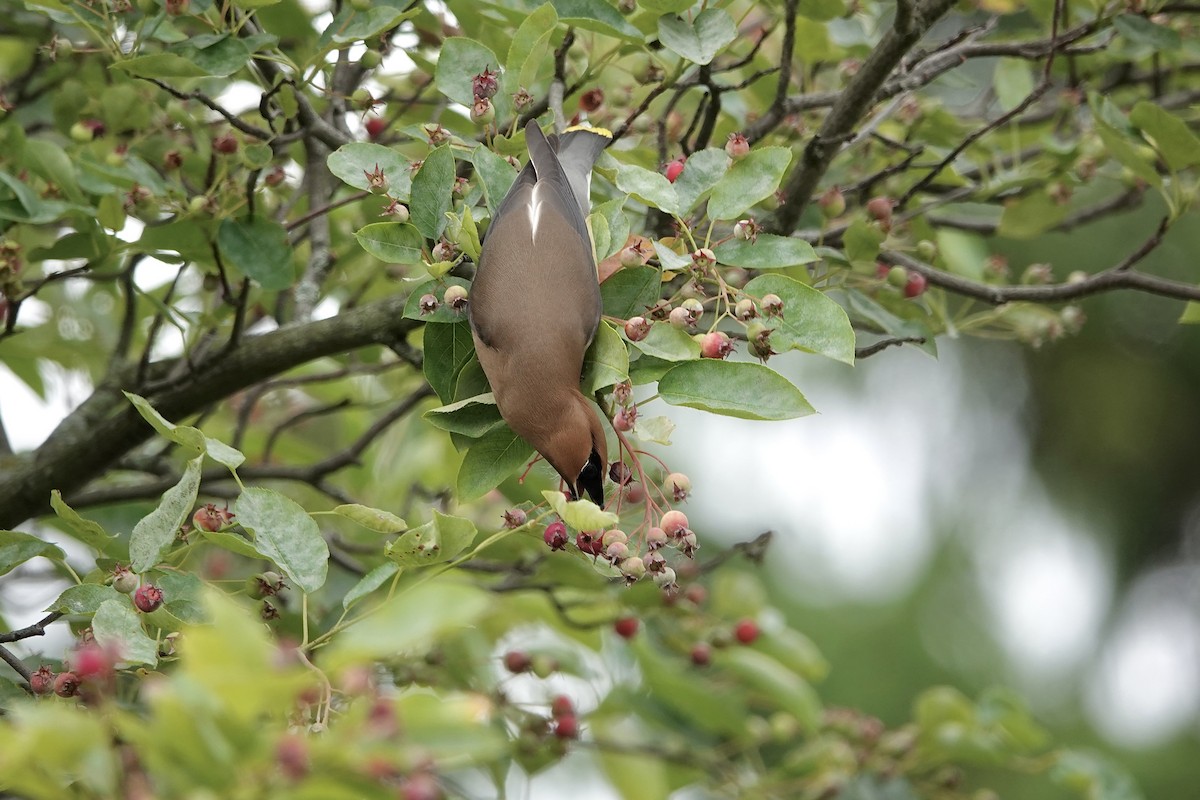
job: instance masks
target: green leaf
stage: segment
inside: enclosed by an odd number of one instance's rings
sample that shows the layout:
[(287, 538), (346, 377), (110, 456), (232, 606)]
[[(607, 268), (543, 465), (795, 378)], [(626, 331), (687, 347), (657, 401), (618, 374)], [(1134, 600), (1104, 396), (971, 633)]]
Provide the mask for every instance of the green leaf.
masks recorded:
[(551, 490), (544, 490), (542, 494), (552, 508), (567, 525), (576, 530), (585, 531), (595, 531), (616, 526), (619, 522), (619, 515), (605, 511), (587, 499), (568, 501), (561, 491)]
[(937, 232), (937, 240), (938, 250), (949, 271), (978, 281), (983, 279), (986, 262), (990, 254), (989, 246), (983, 238), (973, 232), (939, 228)]
[(1130, 115), (1130, 121), (1145, 134), (1152, 138), (1156, 147), (1172, 170), (1177, 172), (1200, 163), (1200, 138), (1195, 135), (1184, 121), (1152, 102), (1140, 101), (1134, 107)]
[(238, 534), (226, 531), (219, 531), (213, 532), (201, 530), (199, 532), (202, 537), (217, 546), (236, 554), (252, 558), (264, 558), (265, 556), (255, 548), (251, 541)]
[(1015, 58), (1001, 58), (997, 61), (993, 77), (993, 85), (1001, 111), (1008, 112), (1015, 108), (1027, 98), (1033, 90), (1035, 84), (1032, 69), (1028, 61)]
[[(426, 158), (412, 181), (410, 213), (412, 223), (427, 239), (438, 240), (447, 222), (445, 214), (451, 207), (452, 192), (455, 181), (455, 161), (448, 145), (443, 145), (434, 149)], [(442, 59), (447, 56), (443, 50)]]
[(62, 592), (59, 596), (45, 611), (66, 614), (94, 614), (105, 601), (123, 601), (124, 596), (108, 585), (86, 583), (70, 587)]
[(546, 47), (558, 21), (558, 16), (552, 3), (544, 3), (524, 19), (514, 35), (510, 46), (505, 64), (505, 81), (509, 92), (516, 92), (521, 86), (529, 86), (535, 77), (537, 69), (545, 59)]
[(605, 252), (597, 252), (597, 259), (601, 261), (622, 249), (629, 237), (629, 224), (623, 210), (627, 197), (619, 197), (594, 206), (592, 210), (592, 215), (604, 219), (607, 224), (609, 235), (609, 245)]
[(1054, 765), (1049, 772), (1054, 783), (1073, 791), (1081, 798), (1088, 800), (1143, 800), (1143, 795), (1130, 775), (1100, 753), (1081, 750), (1063, 750), (1057, 754)]
[(369, 572), (344, 595), (342, 603), (344, 609), (348, 609), (361, 599), (376, 590), (396, 574), (401, 569), (397, 563), (388, 560), (378, 565)]
[(800, 239), (769, 234), (760, 234), (754, 242), (736, 239), (731, 239), (718, 245), (714, 251), (718, 261), (723, 264), (751, 269), (779, 269), (816, 262), (819, 258), (810, 244)]
[(639, 440), (654, 442), (663, 445), (670, 445), (670, 438), (676, 427), (675, 423), (668, 417), (662, 416), (648, 417), (639, 416), (635, 422), (633, 432)]
[(621, 191), (631, 195), (651, 207), (659, 209), (669, 214), (679, 214), (679, 200), (674, 187), (664, 175), (635, 165), (618, 162), (618, 169), (616, 179), (617, 186)]
[(800, 282), (781, 275), (761, 275), (748, 283), (743, 289), (747, 294), (760, 298), (768, 294), (777, 294), (783, 301), (783, 315), (763, 318), (761, 322), (774, 331), (770, 338), (771, 346), (779, 352), (794, 349), (819, 354), (853, 366), (855, 355), (855, 334), (845, 310), (826, 295)]
[(446, 213), (447, 223), (446, 237), (453, 243), (473, 262), (478, 262), (481, 248), (478, 229), (470, 207), (464, 205), (461, 216), (450, 211)]
[(716, 654), (714, 662), (717, 666), (733, 673), (748, 687), (764, 697), (772, 705), (795, 716), (807, 733), (813, 733), (819, 728), (822, 708), (819, 698), (811, 686), (799, 676), (769, 656), (754, 649), (736, 647), (723, 649)]
[(1178, 50), (1182, 45), (1182, 38), (1179, 32), (1171, 28), (1157, 24), (1141, 16), (1133, 14), (1120, 14), (1114, 20), (1114, 26), (1121, 35), (1132, 43), (1142, 46), (1151, 51), (1167, 51)]
[[(228, 34), (220, 34), (213, 37), (196, 36), (171, 46), (169, 52), (186, 60), (209, 75), (219, 77), (228, 77), (247, 65), (253, 51), (251, 46), (241, 38)], [(197, 46), (196, 42), (201, 42), (204, 46)], [(154, 58), (154, 56), (145, 56), (144, 58)]]
[(449, 561), (462, 552), (474, 540), (478, 530), (470, 520), (443, 514), (434, 509), (432, 520), (405, 533), (387, 546), (385, 550), (386, 557), (402, 566), (420, 567)]
[(1192, 301), (1186, 304), (1178, 320), (1179, 324), (1200, 324), (1200, 302)]
[(709, 64), (717, 54), (737, 37), (737, 29), (729, 13), (722, 9), (710, 9), (701, 12), (692, 19), (685, 19), (679, 16), (665, 15), (659, 18), (658, 25), (659, 38), (664, 46), (686, 59), (700, 65)]
[(690, 8), (694, 5), (694, 0), (639, 0), (637, 5), (643, 9), (661, 14), (673, 13), (678, 14)]
[(164, 594), (164, 608), (175, 618), (185, 623), (196, 624), (207, 622), (208, 618), (204, 605), (204, 593), (207, 586), (197, 575), (187, 572), (166, 571), (157, 577), (157, 584)]
[(443, 40), (438, 59), (435, 79), (438, 90), (451, 100), (469, 107), (474, 102), (473, 77), (488, 68), (497, 71), (501, 62), (491, 50), (474, 39), (462, 37), (450, 37)]
[(791, 150), (783, 147), (767, 147), (752, 150), (750, 154), (734, 164), (712, 190), (707, 209), (711, 220), (734, 220), (756, 204), (774, 194), (792, 158)]
[(141, 620), (126, 598), (102, 601), (94, 616), (91, 625), (96, 642), (102, 646), (109, 645), (115, 646), (123, 661), (146, 664), (153, 666), (157, 664), (157, 643), (143, 632)]
[(679, 173), (673, 186), (678, 199), (678, 214), (686, 214), (717, 185), (727, 172), (733, 160), (721, 148), (708, 148), (697, 152), (688, 157), (683, 170)]
[(494, 488), (525, 464), (532, 455), (532, 447), (505, 425), (495, 427), (472, 444), (464, 457), (457, 476), (457, 491), (460, 501), (466, 502), (477, 498)]
[(217, 439), (205, 435), (205, 450), (209, 458), (226, 467), (233, 473), (245, 460), (245, 456), (241, 451)]
[[(428, 323), (453, 324), (466, 322), (466, 310), (457, 310), (444, 302), (445, 289), (450, 285), (454, 285), (469, 289), (470, 284), (467, 280), (453, 276), (444, 276), (443, 278), (426, 282), (413, 289), (406, 300), (403, 317)], [(425, 294), (433, 294), (439, 301), (438, 309), (430, 313), (421, 313), (420, 300)]]
[(251, 487), (244, 490), (235, 503), (234, 510), (238, 523), (253, 533), (256, 548), (280, 567), (291, 581), (302, 591), (310, 594), (318, 590), (326, 581), (329, 553), (327, 545), (317, 525), (301, 506), (289, 498), (275, 491), (258, 487)]
[(409, 199), (412, 181), (411, 162), (397, 150), (374, 143), (353, 142), (342, 146), (327, 157), (327, 166), (334, 175), (350, 186), (368, 192), (370, 187), (366, 174), (380, 168), (387, 179), (389, 196), (405, 201)]
[(632, 345), (642, 353), (666, 361), (684, 361), (698, 358), (700, 354), (700, 345), (684, 331), (666, 322), (656, 322), (651, 325), (650, 331), (646, 338)]
[(203, 433), (194, 427), (176, 425), (165, 418), (143, 397), (127, 392), (122, 392), (133, 405), (142, 417), (163, 437), (190, 450), (195, 454), (199, 455), (204, 453), (207, 445)]
[(604, 315), (624, 319), (642, 315), (659, 300), (662, 288), (660, 271), (651, 267), (641, 266), (623, 268), (617, 271), (601, 284), (601, 293)]
[(472, 159), (483, 186), (488, 209), (493, 217), (518, 174), (516, 169), (505, 159), (488, 149), (482, 144), (474, 149)]
[(423, 414), (423, 418), (439, 429), (474, 438), (482, 436), (500, 425), (503, 421), (493, 395), (489, 392), (430, 410)]
[(622, 336), (607, 322), (601, 320), (595, 338), (585, 356), (581, 389), (586, 396), (590, 396), (599, 390), (624, 381), (628, 379), (629, 353)]
[(779, 420), (800, 417), (814, 412), (799, 390), (781, 375), (760, 364), (705, 359), (682, 363), (664, 375), (659, 384), (659, 395), (669, 404), (694, 408), (733, 417), (760, 420)]
[(1056, 202), (1044, 192), (1035, 192), (1006, 203), (997, 230), (998, 235), (1016, 239), (1032, 239), (1051, 229), (1065, 218), (1069, 210), (1067, 206)]
[(158, 506), (148, 515), (136, 523), (130, 537), (129, 548), (133, 571), (143, 573), (160, 562), (163, 553), (175, 543), (180, 528), (191, 514), (195, 504), (201, 477), (202, 456), (197, 456), (189, 461), (178, 483), (164, 492)]
[(113, 63), (110, 68), (123, 71), (132, 76), (145, 78), (170, 79), (204, 77), (209, 75), (207, 70), (180, 55), (165, 52), (148, 55), (138, 56)]
[[(364, 11), (354, 10), (345, 24), (330, 32), (332, 41), (341, 44), (369, 39), (395, 26), (400, 22), (418, 14), (421, 8), (413, 8), (406, 11), (402, 5), (398, 7), (383, 3), (374, 3)], [(258, 3), (263, 0), (253, 0)], [(279, 0), (270, 0), (271, 3)]]
[(474, 355), (474, 344), (469, 325), (465, 322), (451, 325), (425, 325), (424, 330), (424, 353), (423, 370), (427, 380), (444, 404), (454, 399), (454, 390), (459, 374)]
[(23, 532), (0, 530), (0, 575), (3, 575), (33, 558), (41, 556), (54, 560), (63, 561), (66, 557), (64, 552), (55, 545)]
[(385, 263), (398, 264), (418, 264), (422, 262), (424, 239), (420, 232), (412, 224), (393, 222), (379, 222), (366, 225), (355, 233), (356, 239), (367, 253)]
[(560, 20), (580, 28), (620, 38), (643, 42), (645, 38), (641, 31), (630, 24), (613, 5), (603, 0), (551, 0)]
[(55, 513), (66, 526), (66, 533), (81, 542), (101, 553), (112, 555), (108, 549), (113, 546), (116, 539), (116, 535), (111, 535), (98, 523), (84, 518), (66, 504), (59, 490), (55, 489), (51, 491), (51, 499), (50, 504)]
[(458, 633), (470, 627), (493, 606), (494, 600), (490, 594), (470, 584), (457, 582), (449, 578), (440, 578), (419, 584), (397, 595), (362, 620), (337, 635), (326, 652), (328, 668), (334, 669), (343, 664), (364, 663), (380, 658), (394, 658), (412, 651), (424, 651), (445, 634)]
[(278, 223), (259, 217), (245, 219), (226, 219), (221, 222), (217, 236), (218, 249), (225, 261), (262, 286), (264, 290), (273, 291), (287, 289), (294, 283), (296, 275), (292, 260), (292, 249), (287, 239), (286, 230)]
[(1162, 180), (1155, 167), (1152, 159), (1145, 157), (1130, 141), (1126, 136), (1096, 116), (1093, 120), (1094, 127), (1108, 153), (1124, 166), (1151, 185), (1161, 188)]
[(334, 508), (333, 512), (354, 522), (359, 525), (372, 531), (387, 534), (398, 533), (407, 529), (408, 525), (404, 519), (387, 511), (359, 504), (343, 504)]

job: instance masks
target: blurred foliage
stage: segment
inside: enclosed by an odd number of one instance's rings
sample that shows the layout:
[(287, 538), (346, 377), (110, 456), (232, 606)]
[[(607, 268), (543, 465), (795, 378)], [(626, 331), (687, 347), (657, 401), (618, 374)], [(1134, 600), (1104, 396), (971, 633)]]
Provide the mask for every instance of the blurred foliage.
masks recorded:
[[(20, 797), (427, 797), (501, 794), (510, 770), (533, 776), (573, 751), (592, 754), (623, 798), (660, 798), (679, 788), (735, 798), (990, 798), (994, 778), (1098, 800), (1140, 797), (1123, 770), (1086, 750), (1058, 747), (1007, 689), (915, 687), (894, 720), (829, 703), (819, 687), (831, 668), (810, 636), (783, 622), (757, 577), (768, 537), (711, 555), (678, 513), (691, 487), (637, 443), (669, 443), (673, 423), (642, 410), (654, 400), (747, 419), (791, 419), (815, 410), (768, 359), (824, 357), (849, 364), (894, 345), (935, 351), (938, 334), (997, 336), (1039, 345), (1079, 331), (1084, 312), (1067, 301), (1126, 287), (1193, 301), (1199, 296), (1176, 260), (1123, 263), (1130, 251), (1181, 246), (1193, 213), (1200, 142), (1193, 132), (1194, 10), (1040, 2), (796, 3), (558, 0), (550, 3), (348, 2), (316, 14), (293, 0), (0, 1), (0, 359), (38, 395), (54, 369), (83, 373), (95, 391), (35, 453), (0, 453), (0, 524), (28, 531), (0, 531), (0, 574), (48, 563), (66, 587), (37, 625), (0, 634), (0, 648), (36, 640), (48, 625), (69, 625), (77, 641), (62, 659), (6, 659), (21, 681), (0, 677), (0, 789)], [(590, 220), (607, 318), (586, 360), (582, 384), (614, 423), (613, 503), (565, 502), (544, 464), (517, 478), (531, 451), (503, 424), (475, 356), (463, 302), (489, 221), (524, 158), (524, 122), (559, 117), (609, 128), (615, 141), (598, 163)], [(1132, 246), (1074, 265), (1082, 225), (1131, 209), (1142, 215)], [(1162, 435), (1147, 409), (1132, 409), (1143, 430), (1109, 420), (1095, 450), (1121, 454), (1138, 435)], [(834, 663), (854, 684), (875, 681), (879, 664)], [(896, 691), (879, 685), (876, 697), (895, 711)], [(1098, 365), (1077, 380), (1102, 383)]]

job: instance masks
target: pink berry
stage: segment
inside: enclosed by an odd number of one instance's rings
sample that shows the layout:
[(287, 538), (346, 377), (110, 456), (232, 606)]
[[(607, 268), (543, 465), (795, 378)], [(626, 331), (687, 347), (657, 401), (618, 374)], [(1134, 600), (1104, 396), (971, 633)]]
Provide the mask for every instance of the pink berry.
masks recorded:
[(910, 272), (907, 281), (904, 286), (904, 296), (907, 298), (915, 298), (924, 293), (927, 287), (927, 280), (924, 275), (916, 272)]
[(749, 142), (741, 132), (730, 133), (725, 146), (725, 152), (735, 161), (740, 160), (749, 154), (750, 150)]
[(139, 587), (134, 594), (133, 601), (137, 609), (145, 613), (152, 612), (161, 606), (163, 601), (163, 593), (158, 587), (152, 584), (146, 584)]
[(287, 734), (277, 742), (275, 753), (276, 762), (286, 779), (293, 782), (303, 779), (309, 771), (309, 759), (307, 743), (299, 734)]
[(656, 526), (649, 529), (646, 536), (646, 544), (648, 549), (653, 551), (669, 544), (670, 538), (662, 528)]
[(734, 630), (735, 638), (741, 643), (747, 645), (751, 644), (758, 638), (760, 631), (757, 623), (749, 619), (743, 619), (736, 624)]
[(874, 219), (881, 222), (886, 226), (890, 226), (892, 219), (894, 204), (890, 198), (882, 196), (872, 198), (867, 202), (866, 207), (868, 214)]
[(555, 737), (561, 740), (572, 740), (578, 738), (579, 732), (578, 718), (573, 715), (568, 715), (557, 719), (555, 723), (554, 732)]
[(435, 295), (431, 294), (424, 294), (419, 300), (419, 308), (420, 314), (424, 315), (432, 313), (440, 306), (440, 303)]
[(705, 335), (701, 344), (701, 357), (708, 358), (723, 359), (734, 351), (734, 346), (726, 333), (719, 331), (711, 331)]
[(365, 129), (369, 139), (376, 140), (383, 134), (387, 127), (387, 122), (383, 118), (373, 117), (366, 121), (365, 125)]
[(707, 666), (711, 663), (712, 649), (708, 643), (703, 642), (699, 642), (692, 646), (691, 655), (691, 660), (694, 665), (702, 667)]
[(685, 157), (681, 156), (667, 165), (663, 171), (669, 182), (674, 183), (677, 179), (684, 168), (686, 161)]
[(691, 313), (686, 309), (681, 306), (672, 309), (669, 314), (668, 319), (671, 325), (683, 329), (689, 329), (694, 326), (694, 322)]
[(227, 133), (216, 136), (212, 140), (212, 146), (215, 151), (224, 154), (232, 154), (237, 152), (239, 144), (237, 139), (232, 133)]
[(551, 714), (555, 719), (559, 719), (575, 715), (575, 708), (571, 699), (564, 695), (556, 695), (551, 702)]
[(826, 219), (830, 219), (838, 217), (845, 213), (846, 207), (846, 202), (844, 196), (837, 186), (830, 188), (819, 198), (817, 202), (822, 214)]
[(76, 695), (79, 687), (79, 678), (73, 672), (67, 671), (59, 674), (54, 680), (53, 688), (55, 693), (61, 697), (68, 698)]
[(504, 527), (510, 529), (514, 529), (524, 525), (527, 520), (527, 513), (523, 510), (518, 508), (506, 511), (503, 515), (503, 519)]
[(35, 695), (42, 696), (47, 694), (54, 690), (56, 675), (47, 665), (42, 665), (30, 675), (30, 687)]
[(658, 527), (662, 529), (670, 539), (676, 539), (685, 534), (688, 530), (688, 518), (684, 513), (677, 510), (672, 510), (665, 513), (661, 518)]
[(633, 429), (635, 423), (637, 418), (637, 406), (621, 407), (614, 417), (613, 424), (615, 429), (622, 432), (627, 432)]
[(691, 490), (691, 482), (687, 475), (677, 472), (673, 472), (668, 475), (664, 481), (664, 491), (670, 492), (674, 502), (682, 502), (687, 498)]
[(544, 542), (549, 546), (552, 551), (564, 550), (569, 540), (565, 524), (560, 521), (556, 521), (548, 525), (543, 535)]
[(764, 295), (761, 302), (763, 310), (766, 316), (782, 316), (784, 308), (784, 304), (781, 298), (775, 294), (772, 293)]
[(115, 661), (112, 651), (106, 650), (93, 642), (84, 645), (75, 653), (72, 659), (72, 671), (82, 680), (106, 680), (112, 673)]
[(418, 772), (411, 775), (401, 783), (398, 796), (403, 800), (440, 800), (444, 797), (443, 793), (434, 776), (426, 772)]
[(639, 620), (635, 617), (624, 617), (617, 619), (614, 623), (614, 631), (620, 636), (625, 639), (632, 639), (637, 633), (640, 627)]
[(498, 89), (497, 77), (498, 73), (486, 67), (483, 71), (473, 77), (472, 82), (473, 93), (475, 98), (490, 98), (494, 96)]
[(642, 503), (646, 497), (646, 491), (643, 484), (635, 482), (630, 482), (624, 489), (624, 500), (635, 505)]
[(651, 323), (643, 317), (639, 316), (630, 319), (626, 322), (624, 328), (627, 338), (632, 342), (637, 342), (645, 339), (650, 331)]

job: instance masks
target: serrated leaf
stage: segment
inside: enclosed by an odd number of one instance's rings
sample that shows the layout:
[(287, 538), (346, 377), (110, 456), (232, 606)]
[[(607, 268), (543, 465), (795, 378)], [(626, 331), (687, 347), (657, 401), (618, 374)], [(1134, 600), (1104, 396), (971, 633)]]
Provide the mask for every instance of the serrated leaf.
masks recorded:
[(524, 465), (532, 455), (533, 449), (505, 424), (494, 428), (471, 444), (460, 466), (456, 483), (457, 493), (461, 501), (466, 502), (477, 498), (494, 488)]
[(473, 438), (478, 438), (500, 425), (503, 421), (493, 395), (489, 392), (436, 408), (425, 412), (422, 417), (439, 429)]
[(456, 176), (454, 158), (447, 144), (434, 149), (424, 160), (421, 167), (412, 179), (410, 213), (411, 222), (423, 236), (431, 240), (439, 239), (447, 221), (445, 215), (451, 206), (452, 194)]
[(257, 487), (251, 487), (244, 490), (235, 503), (234, 510), (238, 523), (253, 534), (256, 549), (272, 560), (302, 592), (311, 594), (321, 588), (327, 577), (329, 550), (316, 523), (295, 501), (275, 491)]
[(780, 275), (761, 275), (748, 283), (743, 290), (749, 295), (760, 298), (768, 294), (777, 294), (783, 301), (782, 315), (762, 318), (762, 323), (773, 330), (770, 339), (771, 347), (780, 353), (793, 348), (822, 355), (853, 366), (855, 355), (855, 334), (845, 310), (823, 293), (793, 279)]
[(67, 528), (67, 534), (101, 553), (109, 554), (109, 548), (113, 546), (116, 539), (116, 535), (110, 535), (100, 524), (82, 517), (63, 500), (60, 491), (54, 488), (51, 492), (51, 499), (50, 504), (55, 513)]
[(737, 37), (737, 30), (732, 18), (724, 9), (709, 8), (689, 19), (673, 15), (665, 15), (659, 18), (658, 25), (659, 38), (664, 46), (691, 62), (702, 65), (709, 64), (717, 54)]
[(491, 50), (476, 40), (463, 37), (448, 37), (442, 43), (438, 59), (435, 79), (438, 90), (447, 97), (456, 102), (469, 107), (474, 102), (473, 77), (489, 68), (496, 72), (500, 66), (500, 61)]
[(389, 196), (406, 202), (410, 196), (412, 179), (411, 162), (399, 151), (374, 143), (354, 142), (344, 145), (329, 155), (326, 162), (330, 172), (350, 186), (365, 191), (371, 188), (366, 174), (377, 169), (382, 170), (387, 182)]
[(781, 269), (814, 262), (819, 259), (810, 243), (800, 239), (769, 234), (760, 234), (755, 242), (733, 239), (723, 242), (714, 249), (717, 260), (722, 264), (750, 269)]
[(333, 512), (369, 530), (387, 534), (398, 533), (407, 529), (408, 525), (404, 519), (387, 511), (359, 504), (343, 504), (334, 508)]
[(48, 612), (56, 612), (64, 614), (94, 614), (99, 608), (101, 604), (107, 601), (120, 601), (125, 597), (109, 585), (95, 584), (80, 584), (64, 590), (54, 602), (44, 610)]
[(587, 397), (599, 390), (616, 384), (628, 379), (629, 355), (627, 347), (621, 335), (606, 321), (601, 321), (594, 340), (585, 355), (581, 385), (581, 390)]
[(728, 171), (711, 191), (707, 209), (710, 220), (734, 220), (761, 201), (773, 195), (777, 189), (791, 161), (792, 155), (788, 148), (780, 147), (755, 148), (746, 157), (734, 163)]
[(420, 567), (449, 561), (462, 552), (474, 539), (478, 531), (471, 521), (463, 518), (442, 514), (434, 508), (432, 520), (405, 533), (386, 547), (385, 552), (386, 557), (402, 566)]
[(616, 526), (619, 521), (619, 515), (605, 511), (589, 500), (585, 499), (568, 501), (561, 491), (546, 490), (541, 493), (552, 508), (567, 525), (576, 530), (585, 531), (595, 531)]
[(202, 455), (189, 460), (178, 483), (164, 492), (158, 506), (148, 515), (136, 523), (130, 537), (129, 548), (132, 567), (135, 572), (145, 572), (160, 562), (163, 553), (173, 545), (176, 540), (179, 529), (191, 514), (195, 504), (201, 477)]
[(778, 420), (796, 418), (815, 412), (797, 388), (781, 375), (760, 364), (703, 359), (683, 363), (666, 373), (659, 383), (659, 395), (668, 404), (694, 408), (737, 418), (761, 420)]
[(41, 556), (60, 561), (65, 560), (65, 553), (55, 545), (23, 532), (0, 530), (0, 575), (3, 575), (33, 558)]
[(217, 235), (218, 248), (225, 261), (259, 284), (264, 290), (273, 291), (287, 289), (294, 283), (296, 275), (292, 260), (292, 249), (287, 239), (286, 231), (281, 224), (260, 217), (245, 219), (226, 219), (221, 222)]
[(660, 297), (662, 288), (660, 271), (652, 267), (641, 266), (623, 268), (617, 271), (601, 284), (601, 293), (604, 315), (622, 319), (644, 315), (648, 308), (656, 304)]
[(400, 565), (392, 561), (387, 561), (376, 566), (356, 583), (343, 597), (342, 604), (344, 609), (348, 609), (358, 601), (377, 589), (394, 576), (400, 569)]
[(411, 224), (394, 222), (378, 222), (369, 224), (355, 232), (355, 236), (360, 245), (367, 253), (383, 262), (393, 264), (418, 264), (422, 262), (424, 239), (420, 231)]
[(142, 628), (141, 620), (126, 598), (103, 601), (92, 618), (92, 631), (96, 642), (103, 646), (114, 646), (123, 661), (146, 664), (152, 666), (156, 665), (158, 658), (156, 642), (145, 634)]

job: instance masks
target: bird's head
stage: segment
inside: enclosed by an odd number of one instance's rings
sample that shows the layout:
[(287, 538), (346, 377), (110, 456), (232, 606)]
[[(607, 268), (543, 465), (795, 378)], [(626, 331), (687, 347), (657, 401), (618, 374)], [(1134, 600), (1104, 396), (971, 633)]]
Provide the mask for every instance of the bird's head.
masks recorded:
[(604, 506), (604, 479), (607, 466), (607, 443), (597, 415), (581, 394), (575, 392), (563, 415), (561, 424), (556, 425), (553, 433), (545, 447), (541, 452), (566, 482), (574, 500), (585, 495), (600, 507)]

